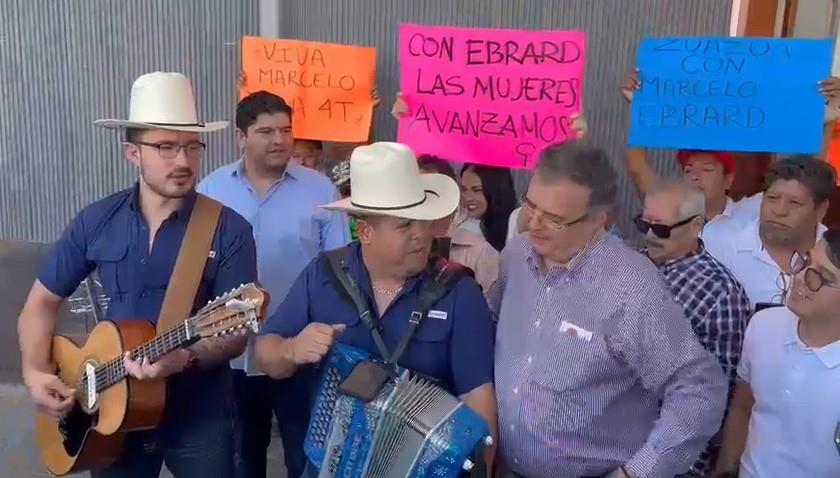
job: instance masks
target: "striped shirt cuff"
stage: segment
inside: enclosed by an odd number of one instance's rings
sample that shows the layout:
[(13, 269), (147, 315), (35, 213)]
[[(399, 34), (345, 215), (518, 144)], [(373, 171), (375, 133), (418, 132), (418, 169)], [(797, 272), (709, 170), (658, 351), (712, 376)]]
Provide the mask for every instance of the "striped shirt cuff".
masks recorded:
[(654, 470), (660, 455), (646, 442), (630, 459), (625, 465), (625, 469), (632, 474), (633, 477), (640, 478), (654, 477)]

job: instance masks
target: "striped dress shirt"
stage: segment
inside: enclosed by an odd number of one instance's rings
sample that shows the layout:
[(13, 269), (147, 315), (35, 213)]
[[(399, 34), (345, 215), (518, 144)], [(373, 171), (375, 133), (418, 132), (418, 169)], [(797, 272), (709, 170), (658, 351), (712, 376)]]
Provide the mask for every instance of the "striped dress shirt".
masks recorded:
[(715, 359), (699, 343), (690, 324), (652, 263), (610, 234), (599, 233), (567, 267), (555, 267), (543, 273), (542, 261), (524, 235), (516, 236), (503, 251), (500, 277), (487, 297), (498, 316), (495, 371), (499, 418), (500, 450), (505, 463), (514, 473), (527, 478), (556, 478), (604, 475), (622, 464), (637, 477), (669, 477), (687, 471), (721, 424), (727, 397), (727, 381)]

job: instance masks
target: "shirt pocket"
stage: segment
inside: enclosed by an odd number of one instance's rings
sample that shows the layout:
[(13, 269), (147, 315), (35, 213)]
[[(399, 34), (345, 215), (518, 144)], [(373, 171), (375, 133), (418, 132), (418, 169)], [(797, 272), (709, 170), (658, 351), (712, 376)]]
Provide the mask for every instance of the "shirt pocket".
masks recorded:
[(523, 407), (523, 413), (530, 416), (526, 421), (534, 428), (533, 432), (540, 436), (579, 430), (589, 425), (593, 416), (585, 404), (598, 397), (591, 397), (593, 377), (597, 378), (597, 370), (593, 370), (598, 345), (594, 336), (589, 340), (554, 330), (542, 343), (540, 354), (536, 361), (536, 366), (531, 376), (528, 393), (531, 401)]
[(120, 298), (125, 295), (130, 288), (131, 282), (128, 272), (122, 267), (128, 253), (128, 244), (117, 241), (98, 241), (91, 246), (87, 252), (86, 258), (96, 264), (98, 276), (105, 292), (111, 299)]
[(307, 257), (314, 257), (318, 255), (321, 249), (320, 233), (322, 225), (321, 213), (316, 211), (307, 216), (302, 216), (298, 218), (298, 237), (300, 242), (301, 252)]

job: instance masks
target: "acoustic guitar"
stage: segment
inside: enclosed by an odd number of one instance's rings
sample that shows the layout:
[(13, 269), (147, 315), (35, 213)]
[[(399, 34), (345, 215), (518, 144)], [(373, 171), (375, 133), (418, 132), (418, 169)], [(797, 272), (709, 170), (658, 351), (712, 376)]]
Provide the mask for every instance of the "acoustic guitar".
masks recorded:
[(63, 336), (55, 336), (52, 342), (52, 360), (59, 378), (75, 390), (76, 403), (70, 413), (59, 421), (39, 413), (36, 417), (36, 437), (42, 460), (50, 472), (57, 475), (102, 468), (111, 464), (120, 456), (125, 433), (155, 428), (161, 419), (165, 402), (166, 380), (137, 380), (129, 376), (123, 366), (123, 356), (127, 350), (133, 359), (147, 358), (153, 363), (167, 353), (189, 345), (202, 338), (258, 330), (268, 303), (268, 294), (254, 284), (247, 284), (211, 301), (192, 317), (156, 336), (154, 327), (149, 321), (102, 321), (94, 328), (81, 348)]

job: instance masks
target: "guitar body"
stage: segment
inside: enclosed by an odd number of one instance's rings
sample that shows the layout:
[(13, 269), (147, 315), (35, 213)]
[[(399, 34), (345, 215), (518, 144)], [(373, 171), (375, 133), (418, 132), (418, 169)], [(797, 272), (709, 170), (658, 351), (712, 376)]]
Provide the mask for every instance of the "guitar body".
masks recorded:
[[(44, 464), (51, 473), (61, 476), (70, 473), (106, 467), (118, 459), (121, 453), (125, 432), (149, 429), (157, 426), (164, 411), (166, 384), (165, 380), (141, 381), (130, 378), (125, 378), (100, 393), (92, 385), (88, 399), (76, 404), (71, 412), (60, 422), (39, 413), (36, 417), (36, 438)], [(156, 330), (151, 323), (144, 321), (105, 321), (98, 324), (91, 332), (81, 349), (66, 337), (55, 336), (52, 345), (52, 360), (58, 376), (67, 384), (78, 384), (85, 371), (114, 359), (154, 338)]]

